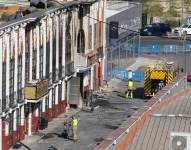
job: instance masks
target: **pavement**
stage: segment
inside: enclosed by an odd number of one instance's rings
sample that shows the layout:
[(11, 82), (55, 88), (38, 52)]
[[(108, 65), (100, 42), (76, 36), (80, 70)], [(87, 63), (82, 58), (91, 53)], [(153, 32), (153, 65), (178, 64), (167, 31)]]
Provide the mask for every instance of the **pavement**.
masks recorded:
[[(127, 83), (118, 79), (113, 79), (108, 83), (108, 87), (104, 88), (102, 93), (97, 98), (94, 104), (95, 108), (93, 112), (79, 110), (71, 109), (66, 113), (60, 115), (49, 123), (48, 127), (44, 130), (39, 131), (39, 133), (28, 137), (22, 142), (26, 147), (22, 146), (17, 149), (22, 150), (28, 149), (37, 150), (48, 150), (52, 145), (52, 149), (63, 150), (88, 150), (92, 149), (97, 145), (103, 141), (105, 137), (109, 135), (109, 134), (120, 126), (122, 122), (126, 120), (137, 108), (144, 104), (147, 100), (143, 98), (143, 82), (136, 82), (135, 84), (136, 90), (135, 88), (134, 99), (129, 100), (125, 98), (124, 94), (127, 87)], [(63, 120), (70, 118), (73, 114), (77, 114), (79, 121), (79, 128), (78, 133), (79, 131), (78, 141), (76, 142), (66, 139), (60, 136), (63, 130)]]

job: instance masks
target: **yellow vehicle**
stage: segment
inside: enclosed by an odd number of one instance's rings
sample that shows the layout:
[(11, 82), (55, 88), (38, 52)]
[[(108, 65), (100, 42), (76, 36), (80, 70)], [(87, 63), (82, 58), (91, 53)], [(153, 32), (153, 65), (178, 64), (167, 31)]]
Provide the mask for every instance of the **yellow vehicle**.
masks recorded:
[(145, 70), (144, 81), (144, 96), (148, 97), (153, 96), (163, 87), (172, 82), (172, 80), (176, 77), (179, 70), (176, 68), (178, 68), (175, 64), (174, 62), (160, 62), (158, 63), (152, 63), (147, 65)]

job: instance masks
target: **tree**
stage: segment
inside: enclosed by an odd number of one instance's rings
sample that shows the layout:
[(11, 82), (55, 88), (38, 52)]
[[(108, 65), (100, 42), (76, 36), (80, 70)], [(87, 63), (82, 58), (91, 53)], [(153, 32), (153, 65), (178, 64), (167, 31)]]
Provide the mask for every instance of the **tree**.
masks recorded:
[(190, 12), (191, 4), (191, 0), (184, 0), (184, 7), (188, 13), (189, 10)]
[(152, 5), (152, 3), (150, 6), (148, 10), (149, 10), (149, 13), (151, 17), (158, 17), (163, 15), (164, 9), (162, 5), (158, 3), (156, 3)]
[(152, 19), (154, 17), (161, 17), (163, 15), (164, 9), (162, 5), (161, 6), (160, 2), (155, 1), (151, 0), (142, 0), (142, 8), (143, 16), (145, 16), (149, 17), (150, 22), (149, 20), (150, 23)]
[(170, 17), (170, 18), (173, 17), (180, 17), (180, 14), (177, 10), (173, 4), (164, 14), (164, 17), (167, 17), (165, 18)]

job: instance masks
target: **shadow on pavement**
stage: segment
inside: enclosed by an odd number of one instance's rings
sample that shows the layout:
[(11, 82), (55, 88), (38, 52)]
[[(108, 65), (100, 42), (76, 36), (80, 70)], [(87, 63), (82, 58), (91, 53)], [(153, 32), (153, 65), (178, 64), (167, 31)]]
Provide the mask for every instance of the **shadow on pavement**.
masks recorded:
[(136, 88), (133, 92), (133, 98), (141, 99), (145, 99), (144, 96), (144, 88), (143, 87), (140, 87)]
[(114, 125), (105, 124), (104, 126), (109, 129), (110, 129), (114, 130), (118, 128), (118, 126)]
[(125, 92), (123, 95), (121, 94), (116, 95), (122, 98), (127, 98), (125, 96)]
[(32, 150), (32, 149), (23, 143), (21, 142), (16, 143), (13, 147), (14, 149), (18, 149), (22, 147), (22, 146), (27, 150)]
[(118, 93), (122, 93), (119, 91), (114, 90), (114, 91), (111, 92)]

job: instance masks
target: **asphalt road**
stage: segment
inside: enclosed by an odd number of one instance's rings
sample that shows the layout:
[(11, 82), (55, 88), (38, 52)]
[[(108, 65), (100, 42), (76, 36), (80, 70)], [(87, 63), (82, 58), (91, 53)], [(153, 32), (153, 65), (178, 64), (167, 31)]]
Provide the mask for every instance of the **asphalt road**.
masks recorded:
[[(183, 46), (183, 40), (181, 40), (176, 37), (171, 38), (165, 37), (149, 36), (143, 36), (141, 37), (141, 41), (140, 45), (143, 46), (145, 46), (149, 44), (159, 44), (161, 46), (167, 45), (171, 44), (169, 45), (174, 45)], [(191, 39), (190, 37), (188, 38), (184, 41), (186, 45), (187, 44), (191, 44)]]

